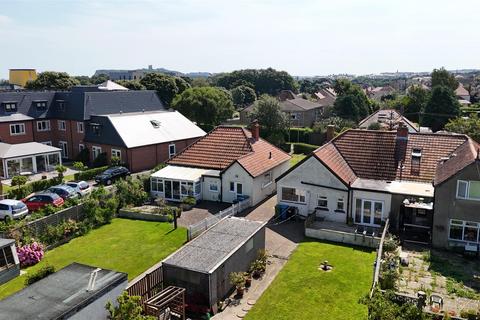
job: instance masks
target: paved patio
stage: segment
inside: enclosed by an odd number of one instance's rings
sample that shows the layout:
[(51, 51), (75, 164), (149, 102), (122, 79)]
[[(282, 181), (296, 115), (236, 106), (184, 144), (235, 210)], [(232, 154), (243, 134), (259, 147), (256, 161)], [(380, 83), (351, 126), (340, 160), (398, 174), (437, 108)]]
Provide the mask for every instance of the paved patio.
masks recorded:
[(191, 225), (195, 224), (207, 218), (212, 216), (221, 211), (231, 206), (231, 204), (208, 201), (202, 201), (195, 206), (195, 207), (190, 210), (182, 212), (181, 217), (177, 221), (179, 226), (187, 227)]

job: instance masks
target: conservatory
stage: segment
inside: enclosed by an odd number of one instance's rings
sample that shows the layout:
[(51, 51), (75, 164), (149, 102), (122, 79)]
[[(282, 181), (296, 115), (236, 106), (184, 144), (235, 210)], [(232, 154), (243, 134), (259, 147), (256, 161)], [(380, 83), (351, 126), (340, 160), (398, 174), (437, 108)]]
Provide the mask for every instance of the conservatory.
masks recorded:
[(212, 177), (219, 179), (220, 172), (216, 170), (205, 169), (170, 165), (152, 174), (151, 179), (151, 196), (164, 198), (165, 200), (178, 202), (187, 197), (193, 197), (197, 200), (202, 200), (202, 183), (205, 176)]
[(33, 142), (27, 142), (29, 143), (12, 144), (0, 143), (0, 172), (3, 178), (8, 179), (16, 175), (30, 175), (36, 173), (51, 171), (55, 170), (55, 166), (61, 164), (61, 149), (41, 143)]

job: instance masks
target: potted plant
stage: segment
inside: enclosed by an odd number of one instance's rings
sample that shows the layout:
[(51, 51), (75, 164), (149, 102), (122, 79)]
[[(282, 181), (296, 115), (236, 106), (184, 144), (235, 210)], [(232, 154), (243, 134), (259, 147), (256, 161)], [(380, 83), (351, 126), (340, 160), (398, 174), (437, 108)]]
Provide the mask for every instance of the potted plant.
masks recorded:
[(237, 295), (237, 296), (242, 297), (244, 292), (245, 282), (244, 272), (231, 272), (229, 276), (230, 280), (230, 283), (236, 287)]
[(265, 270), (263, 263), (261, 260), (257, 259), (252, 262), (250, 266), (250, 270), (249, 270), (254, 278), (258, 279)]
[(245, 287), (248, 288), (251, 286), (252, 278), (252, 274), (250, 272), (246, 272), (244, 273), (245, 281)]
[(190, 196), (186, 197), (182, 200), (181, 208), (185, 211), (191, 210), (195, 205), (196, 204), (196, 200), (194, 197)]

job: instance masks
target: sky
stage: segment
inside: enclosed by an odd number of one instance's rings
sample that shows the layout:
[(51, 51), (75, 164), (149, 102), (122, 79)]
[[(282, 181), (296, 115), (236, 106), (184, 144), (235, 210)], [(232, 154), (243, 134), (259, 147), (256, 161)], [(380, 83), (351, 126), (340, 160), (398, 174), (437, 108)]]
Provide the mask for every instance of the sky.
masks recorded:
[(34, 68), (38, 71), (65, 71), (72, 75), (93, 75), (96, 69), (136, 69), (151, 65), (184, 72), (226, 72), (239, 69), (272, 67), (297, 76), (307, 76), (337, 74), (365, 74), (401, 71), (427, 71), (443, 66), (450, 70), (480, 68), (480, 21), (478, 17), (480, 1), (474, 0), (455, 1), (447, 0), (261, 0), (180, 0), (134, 1), (108, 0), (98, 1), (64, 0), (0, 0), (0, 78), (7, 78), (9, 68)]

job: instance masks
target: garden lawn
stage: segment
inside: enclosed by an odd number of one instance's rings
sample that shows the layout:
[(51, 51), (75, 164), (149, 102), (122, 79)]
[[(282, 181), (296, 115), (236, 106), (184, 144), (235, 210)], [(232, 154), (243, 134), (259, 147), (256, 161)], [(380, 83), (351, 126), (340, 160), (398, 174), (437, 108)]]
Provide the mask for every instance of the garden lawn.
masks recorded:
[[(112, 223), (91, 231), (84, 236), (73, 239), (68, 243), (46, 252), (44, 259), (36, 265), (24, 270), (31, 273), (48, 264), (53, 265), (57, 271), (71, 263), (76, 262), (112, 270), (126, 272), (130, 281), (177, 249), (186, 242), (186, 231), (183, 227), (173, 231), (171, 223), (152, 222), (114, 218)], [(25, 276), (20, 276), (0, 286), (0, 299), (10, 295), (24, 287)]]
[(307, 156), (304, 154), (293, 154), (291, 159), (290, 160), (290, 167), (292, 167), (305, 158)]
[[(301, 242), (298, 247), (282, 270), (245, 318), (249, 320), (276, 319), (330, 319), (355, 320), (367, 318), (367, 308), (357, 302), (369, 292), (373, 274), (373, 265), (375, 258), (375, 252), (336, 244), (317, 242), (312, 240), (312, 242)], [(319, 266), (324, 260), (328, 260), (329, 264), (333, 265), (333, 270), (328, 272), (318, 270)]]

